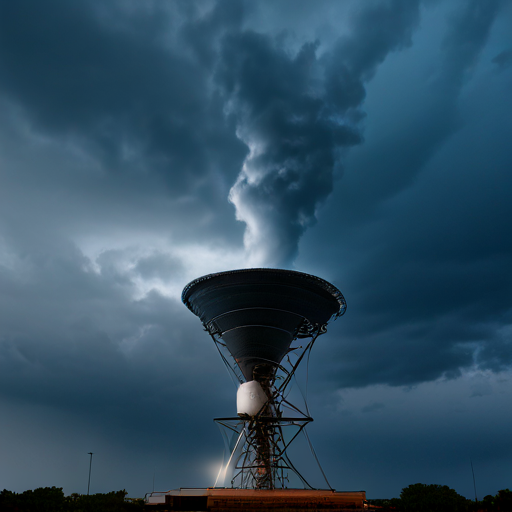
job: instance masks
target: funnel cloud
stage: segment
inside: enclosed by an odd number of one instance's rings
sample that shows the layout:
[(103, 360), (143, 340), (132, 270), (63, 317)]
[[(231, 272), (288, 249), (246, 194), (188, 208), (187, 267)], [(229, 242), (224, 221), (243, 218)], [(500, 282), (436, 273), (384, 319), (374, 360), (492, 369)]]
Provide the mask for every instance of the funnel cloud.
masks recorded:
[(305, 43), (294, 55), (281, 42), (254, 32), (245, 32), (225, 37), (221, 49), (221, 65), (217, 75), (227, 100), (228, 114), (236, 119), (237, 136), (250, 148), (242, 169), (228, 196), (236, 209), (236, 218), (246, 224), (244, 242), (250, 266), (291, 267), (298, 253), (299, 240), (305, 231), (316, 222), (317, 210), (332, 192), (335, 178), (342, 174), (343, 156), (345, 150), (362, 142), (360, 122), (364, 117), (365, 82), (370, 79), (389, 53), (411, 44), (411, 35), (419, 20), (419, 3), (395, 1), (385, 5), (371, 4), (355, 17), (353, 34), (340, 39), (320, 55), (319, 41)]

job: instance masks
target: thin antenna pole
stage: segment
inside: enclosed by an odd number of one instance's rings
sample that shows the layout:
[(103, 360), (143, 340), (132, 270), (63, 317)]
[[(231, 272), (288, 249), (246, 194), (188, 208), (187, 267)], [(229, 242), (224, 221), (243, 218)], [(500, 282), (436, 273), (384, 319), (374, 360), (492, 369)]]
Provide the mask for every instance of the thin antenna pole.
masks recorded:
[(471, 458), (470, 457), (470, 461), (472, 472), (474, 488), (475, 498), (475, 502), (477, 502), (477, 496), (476, 485), (474, 471), (473, 466)]
[(91, 472), (92, 464), (92, 460), (93, 452), (88, 452), (90, 456), (89, 476), (88, 479), (88, 490), (87, 495), (89, 495), (90, 487)]

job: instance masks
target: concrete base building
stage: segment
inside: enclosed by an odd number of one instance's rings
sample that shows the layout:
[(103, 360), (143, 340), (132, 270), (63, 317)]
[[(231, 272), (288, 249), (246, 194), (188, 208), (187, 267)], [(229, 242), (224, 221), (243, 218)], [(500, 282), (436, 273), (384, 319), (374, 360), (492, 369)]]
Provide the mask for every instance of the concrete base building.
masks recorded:
[(146, 512), (185, 511), (205, 511), (225, 512), (251, 510), (263, 512), (338, 511), (346, 511), (363, 510), (367, 508), (365, 491), (341, 492), (329, 490), (283, 489), (267, 490), (206, 488), (207, 489), (186, 489), (174, 490), (163, 493), (152, 493), (146, 496)]

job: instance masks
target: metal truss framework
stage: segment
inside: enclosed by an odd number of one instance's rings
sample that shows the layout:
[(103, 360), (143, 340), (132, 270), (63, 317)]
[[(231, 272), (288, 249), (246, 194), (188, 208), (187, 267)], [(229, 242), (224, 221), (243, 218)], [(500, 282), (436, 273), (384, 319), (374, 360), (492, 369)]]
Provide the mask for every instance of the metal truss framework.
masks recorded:
[[(309, 354), (318, 336), (326, 332), (326, 326), (312, 326), (305, 318), (294, 339), (310, 337), (306, 345), (290, 349), (288, 354), (280, 364), (262, 361), (254, 370), (255, 378), (261, 385), (268, 399), (256, 416), (242, 416), (226, 418), (218, 418), (214, 420), (223, 430), (223, 435), (229, 457), (226, 464), (221, 468), (214, 487), (227, 487), (243, 489), (283, 489), (288, 487), (290, 472), (297, 476), (304, 488), (313, 489), (311, 485), (292, 463), (288, 456), (287, 451), (291, 443), (302, 433), (305, 437), (308, 444), (329, 489), (331, 488), (319, 463), (306, 431), (306, 425), (314, 420), (309, 415), (306, 396), (303, 395), (305, 412), (286, 399), (298, 366), (305, 357), (309, 360)], [(222, 341), (221, 334), (215, 331), (213, 322), (205, 327), (215, 343), (223, 361), (237, 384), (245, 382), (242, 372)], [(293, 355), (297, 359), (292, 362)]]

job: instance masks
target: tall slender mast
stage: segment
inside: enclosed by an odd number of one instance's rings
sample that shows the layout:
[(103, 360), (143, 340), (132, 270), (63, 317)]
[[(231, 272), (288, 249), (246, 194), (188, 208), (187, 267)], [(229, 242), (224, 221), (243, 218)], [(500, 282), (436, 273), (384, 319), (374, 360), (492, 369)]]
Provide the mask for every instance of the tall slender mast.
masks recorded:
[(89, 495), (90, 487), (91, 472), (92, 466), (92, 460), (93, 452), (89, 452), (90, 458), (89, 474), (88, 481), (88, 488), (87, 495)]

